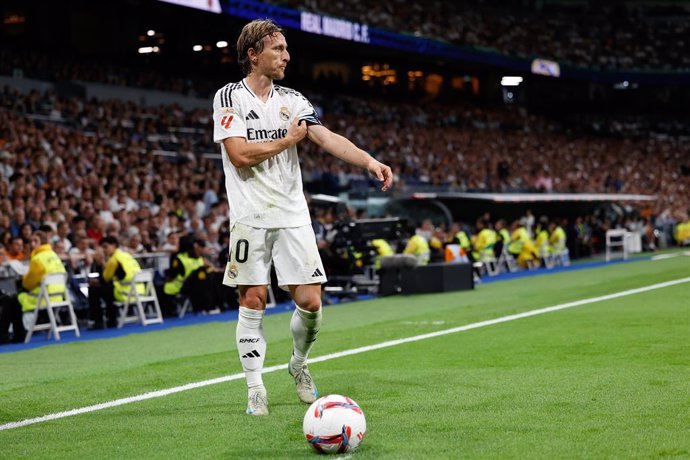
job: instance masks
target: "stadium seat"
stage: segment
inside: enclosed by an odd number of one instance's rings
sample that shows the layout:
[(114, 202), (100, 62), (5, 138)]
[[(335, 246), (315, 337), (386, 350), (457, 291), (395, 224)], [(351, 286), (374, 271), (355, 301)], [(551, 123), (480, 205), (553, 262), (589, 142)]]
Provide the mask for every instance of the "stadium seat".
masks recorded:
[[(178, 296), (175, 300), (177, 306), (178, 318), (183, 318), (189, 311), (193, 311), (192, 301), (189, 297), (183, 296)], [(267, 301), (267, 307), (275, 307), (275, 301), (272, 296), (273, 296), (273, 292), (269, 290), (269, 296), (270, 302)], [(214, 308), (216, 309), (200, 312), (203, 314), (218, 314), (222, 311), (218, 308)]]
[(518, 271), (519, 269), (518, 265), (514, 257), (508, 250), (505, 245), (498, 259), (497, 263), (499, 270), (503, 271), (504, 269), (508, 272), (512, 273)]
[[(37, 306), (30, 325), (25, 339), (25, 343), (29, 343), (34, 332), (48, 330), (48, 339), (53, 334), (56, 340), (61, 340), (60, 332), (74, 330), (77, 337), (81, 337), (77, 322), (76, 316), (71, 302), (67, 285), (67, 273), (54, 273), (46, 275), (42, 280), (37, 300)], [(62, 325), (62, 318), (59, 314), (59, 309), (66, 309), (69, 316), (70, 324)], [(49, 294), (48, 287), (58, 285), (64, 286), (64, 292)], [(48, 323), (39, 323), (39, 316), (42, 309), (47, 312), (48, 319)]]
[[(163, 323), (163, 318), (153, 282), (154, 276), (153, 270), (145, 269), (135, 274), (132, 280), (129, 284), (129, 290), (126, 298), (124, 302), (114, 302), (120, 309), (120, 316), (118, 320), (118, 328), (121, 328), (124, 324), (138, 322), (144, 326), (157, 323)], [(140, 294), (137, 288), (139, 284), (144, 284), (144, 292)], [(152, 315), (147, 315), (147, 310), (153, 310)]]
[(266, 308), (272, 308), (276, 306), (277, 305), (274, 292), (273, 291), (272, 286), (269, 284), (267, 287), (267, 293)]
[(500, 266), (496, 257), (492, 254), (487, 252), (481, 255), (481, 260), (482, 266), (488, 276), (497, 276), (500, 272)]
[(539, 252), (539, 256), (542, 260), (545, 268), (550, 269), (554, 268), (556, 264), (556, 255), (550, 251), (548, 243), (540, 245)]
[(611, 229), (606, 231), (606, 262), (610, 261), (614, 255), (622, 255), (623, 260), (627, 260), (628, 256), (628, 245), (626, 240), (628, 239), (630, 233), (624, 229)]
[(563, 250), (559, 252), (554, 254), (555, 264), (558, 265), (565, 267), (569, 266), (570, 264), (569, 252), (568, 248), (564, 248)]
[(179, 296), (175, 298), (175, 302), (178, 307), (178, 317), (182, 319), (191, 308), (191, 301), (189, 297), (183, 296)]

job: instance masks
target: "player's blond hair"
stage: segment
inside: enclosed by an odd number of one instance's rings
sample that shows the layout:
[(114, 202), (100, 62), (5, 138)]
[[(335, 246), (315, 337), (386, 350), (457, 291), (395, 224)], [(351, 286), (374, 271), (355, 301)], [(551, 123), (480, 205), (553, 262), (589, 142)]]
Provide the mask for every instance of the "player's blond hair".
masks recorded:
[(263, 49), (264, 44), (263, 41), (264, 37), (278, 33), (285, 35), (284, 30), (271, 19), (257, 19), (252, 21), (244, 26), (237, 41), (237, 45), (238, 61), (244, 74), (247, 75), (251, 72), (251, 63), (248, 54), (249, 49), (253, 48), (258, 55)]

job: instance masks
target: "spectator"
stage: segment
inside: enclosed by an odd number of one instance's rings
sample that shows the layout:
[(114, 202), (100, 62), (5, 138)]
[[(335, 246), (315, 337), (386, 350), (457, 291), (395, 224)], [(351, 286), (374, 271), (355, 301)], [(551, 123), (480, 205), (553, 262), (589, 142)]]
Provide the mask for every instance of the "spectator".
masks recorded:
[(54, 246), (59, 242), (60, 242), (65, 251), (69, 251), (72, 247), (72, 242), (68, 239), (69, 229), (69, 225), (66, 221), (62, 221), (57, 224), (56, 234), (53, 237), (52, 242)]
[(102, 239), (105, 235), (105, 223), (99, 214), (95, 214), (91, 217), (90, 222), (86, 230), (87, 235), (95, 244), (99, 244)]
[(11, 220), (10, 229), (12, 236), (20, 236), (21, 232), (21, 226), (26, 223), (26, 216), (25, 211), (23, 207), (15, 207), (13, 214), (13, 219)]
[(12, 237), (9, 248), (7, 252), (7, 256), (9, 260), (14, 260), (23, 261), (28, 259), (28, 255), (25, 250), (24, 240), (21, 236)]
[(92, 248), (93, 242), (88, 237), (84, 236), (77, 239), (76, 243), (68, 252), (70, 260), (70, 265), (74, 273), (86, 276), (88, 275), (90, 268), (94, 261), (95, 250)]

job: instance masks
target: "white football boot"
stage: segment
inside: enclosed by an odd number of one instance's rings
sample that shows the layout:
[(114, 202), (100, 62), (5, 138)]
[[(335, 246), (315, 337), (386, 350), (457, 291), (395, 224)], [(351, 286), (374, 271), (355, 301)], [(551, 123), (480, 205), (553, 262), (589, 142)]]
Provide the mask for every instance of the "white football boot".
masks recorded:
[(248, 406), (246, 412), (248, 415), (257, 416), (264, 416), (269, 414), (267, 393), (264, 386), (258, 386), (256, 387), (249, 388), (248, 393)]
[(291, 359), (288, 368), (288, 372), (295, 379), (297, 395), (301, 401), (307, 404), (310, 404), (317, 400), (318, 394), (317, 389), (306, 364), (304, 364), (301, 368), (297, 369), (293, 366), (293, 360)]

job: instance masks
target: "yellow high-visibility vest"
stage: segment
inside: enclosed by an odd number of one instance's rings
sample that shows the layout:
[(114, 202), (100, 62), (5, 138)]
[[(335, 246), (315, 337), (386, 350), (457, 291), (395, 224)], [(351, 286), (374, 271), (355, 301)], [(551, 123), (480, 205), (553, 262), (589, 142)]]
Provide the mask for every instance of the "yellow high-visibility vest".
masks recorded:
[(191, 258), (187, 253), (182, 252), (177, 255), (175, 260), (173, 260), (173, 264), (179, 260), (183, 267), (183, 273), (179, 274), (175, 279), (165, 282), (164, 287), (164, 293), (170, 295), (175, 295), (179, 294), (185, 281), (190, 275), (193, 272), (200, 267), (204, 265), (204, 261), (202, 257)]
[[(125, 301), (130, 288), (129, 284), (133, 278), (135, 274), (142, 270), (140, 265), (132, 255), (117, 248), (111, 258), (114, 262), (109, 260), (104, 271), (104, 277), (105, 281), (113, 280), (114, 290), (114, 296), (117, 301)], [(124, 278), (120, 279), (111, 278), (116, 270), (117, 264), (121, 267), (125, 273)], [(143, 294), (145, 286), (142, 284), (137, 285), (137, 291)], [(110, 274), (109, 265), (112, 267), (114, 264), (112, 275)]]
[[(38, 270), (44, 271), (41, 280), (45, 275), (55, 273), (65, 273), (66, 271), (64, 266), (58, 255), (54, 252), (49, 244), (38, 246), (32, 253), (30, 261), (30, 268), (24, 278), (33, 275), (32, 268), (38, 266)], [(32, 311), (36, 309), (38, 297), (40, 290), (40, 283), (28, 292), (22, 292), (17, 297), (23, 312)], [(65, 285), (48, 285), (48, 294), (64, 294), (65, 290)]]
[(424, 265), (428, 264), (430, 257), (430, 249), (426, 239), (419, 235), (415, 235), (410, 238), (403, 252), (405, 254), (411, 254), (415, 256), (418, 261), (418, 265)]

